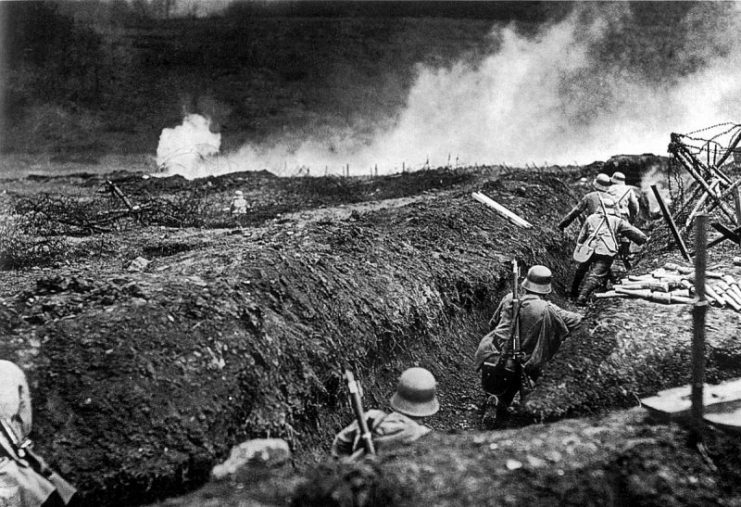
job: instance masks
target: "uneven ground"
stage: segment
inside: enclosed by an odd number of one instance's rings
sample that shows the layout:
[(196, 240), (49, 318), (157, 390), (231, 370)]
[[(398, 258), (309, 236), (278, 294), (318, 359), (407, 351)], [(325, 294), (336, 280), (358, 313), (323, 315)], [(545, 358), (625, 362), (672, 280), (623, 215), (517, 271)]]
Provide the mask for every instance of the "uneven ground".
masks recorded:
[[(40, 265), (0, 271), (0, 328), (4, 336), (0, 353), (28, 368), (35, 396), (35, 436), (40, 451), (81, 489), (87, 505), (132, 505), (182, 493), (206, 482), (212, 466), (225, 458), (231, 446), (247, 438), (268, 436), (288, 439), (295, 453), (294, 465), (235, 488), (225, 483), (168, 503), (198, 504), (216, 493), (216, 505), (248, 498), (270, 504), (313, 499), (321, 505), (352, 476), (390, 496), (387, 503), (554, 503), (610, 493), (617, 504), (688, 503), (688, 498), (719, 498), (729, 505), (737, 498), (735, 443), (722, 439), (710, 450), (721, 472), (710, 474), (696, 455), (685, 450), (681, 429), (642, 424), (640, 412), (616, 412), (599, 419), (607, 410), (634, 407), (641, 396), (689, 381), (689, 327), (688, 308), (620, 300), (603, 301), (588, 309), (583, 329), (568, 340), (526, 403), (517, 405), (511, 426), (570, 417), (590, 417), (502, 432), (478, 433), (476, 406), (481, 400), (471, 358), (492, 309), (508, 287), (510, 258), (552, 266), (556, 277), (554, 302), (574, 309), (562, 296), (570, 279), (573, 229), (563, 236), (552, 226), (584, 190), (576, 182), (596, 169), (588, 167), (533, 172), (494, 168), (430, 171), (370, 179), (279, 179), (264, 173), (243, 173), (205, 180), (149, 179), (124, 174), (39, 177), (5, 181), (4, 209), (37, 204), (58, 196), (65, 211), (84, 201), (87, 214), (119, 207), (119, 202), (96, 191), (106, 178), (113, 179), (136, 204), (162, 200), (172, 203), (167, 213), (144, 214), (145, 225), (122, 219), (105, 233), (63, 224), (65, 243), (37, 259)], [(366, 387), (365, 405), (383, 407), (401, 370), (414, 364), (429, 368), (439, 379), (442, 409), (429, 423), (439, 431), (430, 443), (355, 469), (323, 464), (332, 435), (351, 419), (339, 373), (346, 362), (356, 366)], [(709, 316), (708, 379), (714, 381), (741, 375), (736, 312), (712, 309)], [(242, 232), (233, 228), (222, 210), (235, 188), (242, 188), (255, 205)], [(674, 257), (659, 222), (645, 227), (654, 237), (647, 256), (635, 271), (643, 272)], [(482, 191), (534, 223), (532, 230), (519, 229), (469, 196), (474, 189)], [(142, 272), (126, 269), (137, 255), (152, 261)], [(711, 264), (734, 253), (720, 248), (711, 254)], [(586, 473), (607, 474), (609, 482), (586, 480)], [(504, 472), (507, 457), (526, 465)]]

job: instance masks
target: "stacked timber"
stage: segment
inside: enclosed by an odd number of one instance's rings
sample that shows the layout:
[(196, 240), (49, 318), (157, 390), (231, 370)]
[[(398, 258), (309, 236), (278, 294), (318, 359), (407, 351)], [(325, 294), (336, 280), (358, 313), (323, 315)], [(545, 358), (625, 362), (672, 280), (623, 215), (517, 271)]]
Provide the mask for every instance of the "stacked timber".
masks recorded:
[[(667, 304), (689, 304), (694, 302), (694, 268), (668, 263), (664, 267), (643, 275), (631, 275), (615, 284), (612, 290), (595, 295), (599, 298), (640, 298), (645, 300)], [(706, 297), (712, 305), (722, 308), (730, 308), (741, 313), (741, 279), (719, 271), (710, 270), (705, 273), (708, 280), (705, 285)]]

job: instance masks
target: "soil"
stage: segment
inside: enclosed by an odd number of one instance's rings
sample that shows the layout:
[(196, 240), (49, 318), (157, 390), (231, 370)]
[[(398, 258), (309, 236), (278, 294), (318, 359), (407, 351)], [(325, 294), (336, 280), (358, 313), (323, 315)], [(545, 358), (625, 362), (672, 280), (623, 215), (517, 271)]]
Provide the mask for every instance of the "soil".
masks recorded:
[[(492, 310), (509, 287), (510, 261), (516, 257), (524, 267), (541, 262), (555, 271), (553, 302), (575, 311), (564, 297), (572, 274), (573, 229), (563, 235), (553, 226), (584, 191), (579, 178), (594, 176), (596, 167), (551, 168), (540, 172), (490, 167), (423, 171), (379, 178), (276, 178), (268, 173), (240, 173), (190, 182), (178, 177), (159, 179), (127, 174), (79, 175), (13, 180), (2, 197), (4, 210), (38, 198), (39, 185), (56, 191), (54, 195), (85, 203), (87, 218), (121, 204), (97, 189), (111, 179), (137, 204), (169, 203), (138, 220), (121, 219), (104, 232), (66, 225), (61, 228), (67, 249), (25, 268), (0, 271), (0, 355), (18, 362), (28, 372), (34, 395), (34, 434), (39, 452), (80, 489), (85, 505), (137, 505), (181, 494), (206, 483), (212, 466), (225, 458), (231, 446), (252, 437), (284, 437), (296, 456), (291, 466), (257, 473), (247, 482), (212, 484), (191, 496), (167, 501), (167, 505), (213, 505), (310, 503), (361, 504), (530, 504), (577, 503), (607, 495), (617, 504), (733, 502), (738, 502), (735, 441), (714, 435), (707, 446), (720, 471), (710, 473), (697, 453), (687, 449), (682, 428), (644, 423), (642, 410), (631, 410), (642, 396), (689, 381), (689, 313), (686, 306), (665, 306), (638, 300), (603, 300), (587, 308), (584, 326), (569, 338), (525, 403), (516, 403), (508, 429), (481, 433), (477, 411), (482, 395), (470, 360)], [(356, 465), (328, 464), (326, 451), (334, 433), (351, 419), (340, 375), (344, 365), (354, 366), (365, 386), (365, 406), (383, 408), (402, 369), (416, 364), (430, 369), (438, 380), (442, 410), (428, 421), (437, 431), (426, 444)], [(739, 377), (738, 313), (713, 308), (708, 317), (708, 381)], [(652, 239), (635, 271), (645, 272), (677, 257), (660, 220), (644, 225)], [(470, 197), (472, 191), (481, 191), (534, 224), (532, 229), (521, 229)], [(238, 228), (223, 210), (238, 187), (252, 204), (248, 219)], [(712, 250), (710, 263), (724, 262), (722, 270), (739, 276), (728, 260), (734, 251), (726, 246)], [(130, 270), (131, 261), (141, 255), (151, 262), (142, 270)]]

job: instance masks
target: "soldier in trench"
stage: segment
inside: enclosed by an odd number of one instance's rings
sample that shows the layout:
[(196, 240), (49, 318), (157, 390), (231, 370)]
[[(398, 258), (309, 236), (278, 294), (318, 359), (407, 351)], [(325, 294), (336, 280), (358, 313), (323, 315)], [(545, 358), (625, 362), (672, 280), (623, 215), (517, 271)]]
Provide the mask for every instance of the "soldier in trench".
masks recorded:
[(55, 472), (50, 469), (43, 459), (33, 452), (28, 436), (32, 428), (32, 410), (30, 394), (25, 374), (19, 367), (10, 361), (0, 360), (0, 506), (25, 507), (58, 507), (78, 505), (78, 497), (75, 489)]
[[(423, 368), (415, 367), (404, 371), (399, 380), (396, 391), (389, 401), (393, 411), (389, 413), (374, 409), (365, 412), (365, 418), (371, 433), (376, 450), (381, 452), (399, 445), (405, 445), (415, 441), (433, 430), (419, 422), (423, 419), (433, 415), (439, 411), (439, 402), (436, 394), (437, 383), (432, 373)], [(358, 422), (356, 420), (337, 434), (332, 445), (331, 453), (335, 457), (345, 457), (356, 456), (363, 447)]]
[[(581, 216), (587, 217), (593, 214), (601, 207), (600, 200), (604, 200), (609, 197), (609, 191), (612, 184), (611, 178), (606, 174), (600, 172), (593, 181), (592, 186), (594, 190), (586, 194), (580, 201), (558, 224), (558, 228), (563, 231), (575, 220)], [(578, 290), (585, 275), (586, 275), (589, 265), (581, 263), (577, 268), (570, 292), (571, 299), (576, 299), (578, 296)]]
[[(615, 202), (618, 210), (619, 216), (633, 225), (635, 224), (640, 212), (640, 207), (638, 198), (633, 187), (626, 185), (625, 182), (626, 178), (624, 173), (615, 170), (611, 177), (612, 184), (607, 193)], [(622, 258), (625, 263), (630, 253), (630, 241), (623, 236), (620, 241), (618, 252), (618, 256)]]
[[(526, 278), (522, 283), (523, 294), (519, 296), (519, 310), (516, 316), (513, 293), (508, 294), (502, 299), (489, 323), (491, 331), (482, 339), (475, 354), (474, 362), (476, 369), (482, 373), (482, 387), (489, 396), (483, 409), (484, 423), (489, 427), (507, 417), (507, 410), (518, 391), (523, 398), (523, 382), (534, 382), (539, 378), (545, 365), (557, 352), (564, 339), (578, 327), (582, 320), (581, 314), (565, 310), (543, 298), (552, 292), (552, 272), (546, 266), (536, 265), (529, 269)], [(514, 359), (518, 362), (510, 367), (508, 361), (513, 359), (513, 335), (519, 331), (520, 357)], [(506, 368), (513, 368), (510, 374), (506, 373)]]
[(578, 238), (574, 256), (585, 259), (580, 265), (581, 270), (586, 265), (587, 274), (580, 289), (576, 304), (582, 306), (586, 305), (592, 293), (596, 290), (603, 287), (610, 273), (611, 267), (615, 257), (618, 253), (621, 239), (625, 238), (639, 245), (644, 244), (648, 238), (644, 233), (619, 216), (619, 211), (615, 203), (611, 200), (604, 200), (606, 216), (602, 209), (589, 216), (583, 225)]

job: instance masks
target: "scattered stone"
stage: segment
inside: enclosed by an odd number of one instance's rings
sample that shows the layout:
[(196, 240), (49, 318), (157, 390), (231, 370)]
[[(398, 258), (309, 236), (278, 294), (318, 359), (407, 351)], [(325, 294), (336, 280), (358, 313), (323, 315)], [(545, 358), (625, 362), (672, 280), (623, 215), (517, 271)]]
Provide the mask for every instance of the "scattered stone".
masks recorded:
[(130, 272), (139, 272), (144, 270), (149, 265), (150, 261), (145, 258), (140, 256), (134, 259), (129, 265), (127, 269)]
[(506, 468), (509, 470), (515, 470), (519, 469), (523, 467), (523, 463), (519, 461), (512, 459), (508, 459), (506, 463)]
[(216, 480), (221, 480), (238, 473), (243, 467), (258, 465), (258, 466), (269, 467), (280, 465), (286, 462), (292, 456), (287, 441), (280, 439), (254, 439), (242, 443), (232, 448), (229, 458), (223, 463), (214, 467), (212, 471), (212, 477)]

